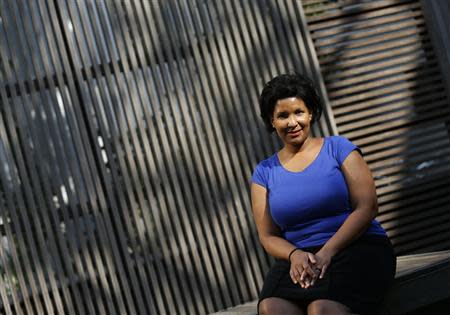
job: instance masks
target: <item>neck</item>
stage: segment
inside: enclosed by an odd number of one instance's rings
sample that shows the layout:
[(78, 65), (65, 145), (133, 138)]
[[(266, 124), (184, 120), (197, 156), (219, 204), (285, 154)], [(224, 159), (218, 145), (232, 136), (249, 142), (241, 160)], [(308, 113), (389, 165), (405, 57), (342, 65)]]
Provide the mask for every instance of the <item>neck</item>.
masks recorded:
[(294, 154), (299, 153), (305, 151), (307, 147), (309, 147), (310, 144), (312, 140), (312, 139), (308, 134), (308, 136), (301, 144), (295, 145), (290, 144), (286, 144), (283, 149), (286, 153), (294, 155)]

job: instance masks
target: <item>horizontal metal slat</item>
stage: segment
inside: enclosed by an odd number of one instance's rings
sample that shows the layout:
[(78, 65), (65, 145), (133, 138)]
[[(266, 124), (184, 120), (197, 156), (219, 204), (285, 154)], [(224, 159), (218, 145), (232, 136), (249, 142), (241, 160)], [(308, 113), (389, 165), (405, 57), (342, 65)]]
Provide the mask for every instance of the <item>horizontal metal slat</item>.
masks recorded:
[[(444, 229), (445, 227), (449, 228), (450, 220), (450, 212), (446, 211), (446, 204), (442, 204), (436, 207), (436, 210), (443, 214), (435, 217), (430, 217), (426, 220), (421, 220), (414, 223), (408, 223), (404, 225), (398, 224), (395, 229), (391, 229), (387, 228), (390, 232), (390, 237), (396, 239), (396, 242), (403, 242), (409, 239), (419, 239), (430, 232), (430, 230), (436, 229), (434, 230)], [(429, 209), (425, 209), (422, 211), (429, 211)]]
[[(360, 120), (354, 121), (350, 124), (338, 125), (340, 132), (345, 133), (362, 128), (369, 128), (373, 126), (378, 125), (383, 126), (385, 121), (389, 122), (406, 117), (415, 117), (419, 115), (424, 112), (431, 110), (442, 110), (442, 112), (446, 114), (450, 114), (446, 107), (446, 98), (440, 99), (434, 99), (430, 105), (417, 103), (413, 104), (409, 104), (409, 106), (391, 110), (388, 106), (385, 112), (375, 116), (371, 116)], [(384, 116), (384, 121), (381, 121), (380, 116)]]
[(428, 149), (428, 147), (432, 148), (436, 147), (437, 148), (443, 147), (450, 144), (448, 137), (443, 136), (439, 138), (434, 134), (425, 134), (415, 139), (401, 138), (396, 141), (391, 141), (387, 140), (385, 146), (382, 151), (377, 151), (379, 152), (371, 154), (364, 148), (366, 162), (372, 167), (376, 167), (376, 161), (383, 161), (389, 163), (390, 159), (394, 160), (401, 156), (405, 156), (411, 154), (415, 154), (419, 153), (424, 152)]
[[(340, 111), (341, 117), (345, 115), (342, 114), (344, 108), (348, 109), (347, 112), (356, 111), (356, 110), (360, 111), (375, 106), (385, 106), (392, 103), (399, 102), (410, 97), (416, 98), (425, 93), (432, 93), (430, 92), (438, 93), (444, 89), (439, 83), (439, 76), (429, 77), (424, 78), (420, 77), (413, 81), (403, 81), (385, 88), (381, 88), (373, 92), (367, 92), (362, 95), (355, 95), (347, 97), (347, 102), (343, 102), (339, 103), (341, 111)], [(333, 101), (336, 103), (342, 99), (338, 99)], [(409, 89), (410, 93), (407, 93)]]
[[(447, 158), (447, 153), (450, 149), (450, 143), (448, 139), (443, 139), (440, 141), (437, 139), (429, 138), (428, 142), (416, 143), (412, 141), (401, 146), (390, 149), (388, 153), (384, 154), (385, 150), (379, 153), (384, 157), (368, 163), (373, 172), (376, 172), (379, 176), (383, 176), (383, 172), (387, 172), (391, 168), (396, 168), (401, 164), (406, 170), (409, 164), (413, 166), (417, 163), (424, 163), (428, 161), (443, 159)], [(432, 164), (422, 165), (421, 169), (433, 164), (430, 162)]]
[(400, 83), (407, 81), (412, 82), (419, 77), (429, 78), (434, 76), (439, 77), (440, 73), (440, 69), (436, 66), (434, 67), (428, 67), (425, 69), (422, 68), (409, 70), (396, 73), (392, 73), (387, 77), (380, 76), (375, 80), (370, 81), (359, 84), (354, 84), (330, 91), (329, 95), (331, 99), (337, 99), (343, 96), (347, 95), (351, 95), (356, 93), (361, 94), (368, 90), (371, 92), (382, 87), (386, 88), (387, 87), (394, 86)]
[[(426, 243), (420, 247), (420, 252), (424, 253), (448, 250), (449, 247), (450, 249), (450, 237), (448, 237), (441, 235), (438, 241), (431, 240), (431, 236), (429, 239), (429, 243)], [(415, 253), (415, 251), (411, 249), (410, 253)]]
[(437, 174), (435, 177), (426, 179), (421, 181), (418, 181), (412, 185), (405, 185), (401, 186), (397, 185), (397, 189), (387, 192), (378, 195), (378, 201), (380, 206), (383, 206), (392, 202), (400, 201), (404, 199), (410, 199), (423, 194), (427, 194), (431, 191), (437, 191), (438, 194), (442, 191), (448, 191), (449, 188), (450, 178), (447, 173)]
[(416, 181), (421, 181), (425, 177), (432, 178), (441, 173), (450, 173), (450, 166), (447, 161), (443, 161), (445, 162), (433, 165), (433, 168), (427, 168), (419, 170), (412, 175), (410, 174), (399, 174), (401, 175), (392, 174), (389, 176), (385, 176), (382, 178), (376, 178), (375, 183), (378, 193), (382, 194), (393, 190), (395, 184), (397, 188), (412, 182), (413, 183)]
[(413, 19), (397, 23), (380, 26), (377, 28), (366, 31), (366, 34), (357, 35), (361, 37), (352, 37), (353, 34), (346, 36), (341, 40), (336, 40), (328, 45), (321, 43), (317, 43), (318, 50), (317, 55), (319, 59), (326, 57), (328, 55), (338, 54), (342, 51), (364, 47), (387, 40), (394, 40), (397, 38), (414, 35), (423, 36), (426, 31), (424, 20), (417, 20)]
[(390, 211), (389, 221), (386, 221), (387, 217), (385, 216), (380, 217), (383, 223), (383, 227), (387, 229), (396, 228), (399, 233), (402, 233), (402, 228), (397, 228), (398, 224), (397, 220), (402, 222), (402, 226), (414, 228), (415, 224), (418, 224), (429, 219), (441, 216), (450, 216), (450, 211), (445, 207), (440, 207), (440, 205), (448, 204), (450, 197), (447, 190), (447, 193), (442, 195), (434, 195), (435, 198), (417, 198), (413, 200), (417, 203), (403, 204), (394, 211)]
[[(349, 61), (345, 61), (344, 62), (322, 67), (323, 71), (326, 73), (338, 71), (351, 71), (358, 68), (358, 73), (362, 73), (364, 69), (370, 68), (371, 66), (375, 65), (378, 69), (383, 66), (383, 62), (387, 60), (394, 60), (398, 63), (404, 62), (408, 60), (410, 56), (417, 56), (429, 51), (433, 48), (429, 42), (422, 42), (411, 45), (404, 47), (400, 47), (387, 51), (376, 53), (372, 55), (368, 55), (360, 58), (356, 58)], [(331, 78), (327, 77), (327, 82)], [(357, 73), (353, 73), (354, 76)]]
[[(408, 83), (402, 83), (395, 86), (397, 89), (389, 91), (389, 94), (382, 94), (375, 98), (364, 100), (364, 102), (359, 102), (336, 108), (334, 110), (337, 119), (341, 119), (345, 122), (347, 116), (352, 116), (353, 112), (357, 115), (362, 112), (381, 107), (389, 106), (389, 104), (395, 104), (415, 100), (438, 99), (445, 95), (445, 90), (440, 86), (424, 86), (420, 85), (416, 87), (415, 85)], [(436, 95), (429, 95), (430, 92)]]
[[(365, 108), (359, 111), (354, 114), (347, 114), (343, 116), (338, 117), (336, 121), (338, 125), (343, 126), (347, 124), (351, 124), (362, 120), (381, 115), (387, 115), (389, 112), (402, 109), (403, 108), (411, 108), (411, 106), (418, 107), (422, 106), (426, 107), (429, 103), (446, 97), (445, 91), (438, 91), (434, 94), (421, 94), (415, 98), (407, 98), (395, 99), (387, 103), (380, 104), (373, 108), (372, 110)], [(426, 89), (426, 92), (433, 92), (431, 91)]]
[(424, 247), (433, 244), (438, 243), (444, 240), (448, 240), (450, 236), (449, 227), (450, 222), (445, 222), (441, 225), (433, 227), (429, 227), (423, 230), (414, 231), (414, 234), (407, 236), (399, 238), (391, 237), (391, 242), (396, 248), (398, 253), (401, 254), (404, 252), (410, 252), (413, 250), (419, 250)]
[(303, 4), (305, 14), (308, 18), (310, 16), (318, 15), (321, 13), (338, 9), (342, 7), (342, 4), (338, 3), (320, 2), (313, 4), (303, 2), (302, 4)]
[(380, 196), (393, 193), (397, 191), (406, 190), (428, 182), (440, 177), (441, 176), (450, 176), (450, 171), (443, 169), (437, 169), (432, 172), (425, 177), (409, 179), (408, 181), (403, 180), (403, 181), (392, 182), (384, 183), (384, 185), (377, 188), (377, 192), (378, 196)]
[(375, 43), (365, 46), (350, 49), (346, 47), (342, 47), (339, 51), (333, 54), (329, 54), (319, 59), (319, 64), (325, 67), (328, 67), (341, 64), (352, 61), (356, 59), (365, 57), (393, 49), (399, 48), (411, 45), (416, 45), (419, 43), (424, 43), (429, 41), (428, 36), (417, 36), (417, 33), (411, 36), (399, 36), (396, 34), (390, 38), (385, 37), (384, 40), (379, 40)]
[[(439, 190), (441, 191), (434, 191), (426, 193), (416, 196), (397, 200), (386, 204), (382, 206), (383, 212), (378, 218), (382, 223), (383, 221), (383, 226), (388, 227), (390, 223), (395, 227), (397, 219), (402, 219), (406, 220), (408, 216), (416, 216), (420, 217), (424, 213), (423, 208), (423, 203), (434, 202), (434, 200), (439, 200), (440, 203), (444, 200), (448, 200), (449, 191), (444, 189)], [(428, 210), (431, 214), (435, 212), (433, 210)], [(443, 212), (444, 211), (449, 211), (444, 208)]]
[[(372, 150), (379, 150), (383, 148), (383, 141), (389, 139), (397, 137), (407, 137), (415, 134), (416, 128), (409, 125), (399, 126), (394, 129), (387, 130), (382, 134), (377, 133), (370, 135), (366, 135), (365, 137), (356, 139), (354, 138), (350, 138), (354, 143), (363, 148), (367, 146), (372, 146)], [(420, 128), (425, 132), (423, 133), (442, 132), (445, 128), (445, 120), (439, 124), (437, 124), (433, 121), (425, 121), (420, 124)]]
[(450, 115), (445, 109), (446, 104), (447, 106), (447, 102), (444, 98), (444, 100), (434, 103), (436, 109), (440, 106), (446, 111), (444, 113), (434, 112), (427, 112), (421, 115), (416, 115), (413, 113), (407, 116), (399, 117), (397, 119), (389, 120), (389, 122), (384, 122), (371, 127), (361, 128), (363, 129), (349, 131), (344, 133), (346, 137), (350, 138), (354, 138), (365, 137), (372, 134), (385, 132), (391, 129), (405, 125), (418, 124), (427, 121), (434, 121), (437, 123), (450, 120)]
[(338, 69), (330, 68), (326, 72), (324, 68), (324, 78), (326, 83), (344, 79), (357, 77), (357, 76), (371, 73), (375, 78), (377, 74), (385, 70), (398, 65), (414, 62), (418, 64), (426, 64), (429, 62), (435, 62), (436, 58), (432, 51), (428, 50), (423, 50), (419, 51), (414, 51), (407, 54), (394, 56), (390, 56), (390, 58), (381, 59), (377, 62), (357, 67), (353, 67), (349, 69), (343, 68)]
[[(405, 65), (401, 65), (397, 67), (393, 67), (389, 69), (377, 72), (378, 77), (375, 81), (388, 79), (391, 78), (398, 78), (399, 75), (406, 74), (413, 72), (417, 74), (422, 74), (424, 73), (428, 75), (434, 73), (439, 74), (439, 68), (437, 62), (433, 62), (426, 65), (424, 64), (410, 63)], [(365, 75), (360, 75), (360, 76), (348, 79), (334, 82), (329, 82), (330, 87), (330, 91), (344, 89), (348, 86), (358, 86), (362, 85), (367, 86), (365, 85), (370, 84), (366, 82), (374, 82), (374, 78), (373, 74), (369, 74)], [(347, 107), (336, 108), (337, 115), (342, 116), (346, 111), (345, 110), (349, 108)], [(351, 113), (355, 110), (360, 109), (356, 107), (348, 111)], [(386, 103), (384, 102), (373, 103), (376, 105)], [(369, 110), (372, 106), (366, 106)], [(360, 106), (364, 104), (356, 104)], [(410, 97), (413, 94), (409, 94)], [(416, 75), (415, 79), (418, 77)]]
[(355, 17), (353, 21), (349, 24), (320, 31), (313, 32), (312, 35), (313, 40), (315, 40), (318, 47), (324, 47), (340, 43), (343, 41), (349, 42), (359, 40), (370, 39), (372, 36), (385, 33), (391, 28), (399, 28), (405, 23), (411, 22), (408, 24), (418, 26), (425, 24), (425, 21), (422, 16), (420, 11), (409, 11), (405, 12), (400, 12), (394, 15), (385, 15), (369, 20), (357, 20), (359, 16)]
[(356, 14), (358, 19), (362, 21), (399, 12), (405, 10), (419, 8), (419, 5), (409, 0), (394, 0), (390, 1), (379, 1), (371, 3), (365, 3), (351, 9), (344, 13), (325, 15), (314, 17), (309, 17), (307, 18), (311, 34), (320, 30), (333, 27), (339, 29), (344, 27), (350, 23), (354, 23)]

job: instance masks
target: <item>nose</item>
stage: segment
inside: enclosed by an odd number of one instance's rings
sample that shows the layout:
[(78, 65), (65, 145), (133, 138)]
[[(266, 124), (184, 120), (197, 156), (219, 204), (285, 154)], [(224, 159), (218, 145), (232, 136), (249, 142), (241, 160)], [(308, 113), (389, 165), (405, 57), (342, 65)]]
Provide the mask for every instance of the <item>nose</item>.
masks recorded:
[(288, 121), (288, 127), (295, 127), (297, 124), (297, 120), (295, 116), (296, 115), (290, 115)]

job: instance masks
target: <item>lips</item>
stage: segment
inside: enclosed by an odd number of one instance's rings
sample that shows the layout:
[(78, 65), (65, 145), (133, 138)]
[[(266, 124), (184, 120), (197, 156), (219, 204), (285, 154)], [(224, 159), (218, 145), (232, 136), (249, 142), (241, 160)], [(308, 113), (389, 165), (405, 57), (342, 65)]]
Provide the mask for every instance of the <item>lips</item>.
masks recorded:
[(288, 132), (288, 136), (289, 135), (293, 137), (298, 136), (303, 129), (301, 129), (297, 130)]

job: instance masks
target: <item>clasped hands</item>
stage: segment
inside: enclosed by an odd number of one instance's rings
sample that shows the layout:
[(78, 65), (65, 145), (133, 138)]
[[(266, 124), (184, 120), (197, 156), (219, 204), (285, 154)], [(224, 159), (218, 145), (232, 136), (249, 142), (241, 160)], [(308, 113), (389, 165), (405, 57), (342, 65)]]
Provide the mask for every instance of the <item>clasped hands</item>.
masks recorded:
[(306, 289), (314, 285), (317, 279), (322, 279), (325, 274), (327, 269), (329, 267), (333, 254), (323, 248), (315, 254), (308, 252), (303, 251), (299, 249), (292, 253), (290, 260), (291, 264), (290, 269), (290, 277), (294, 283), (299, 283), (301, 287)]

